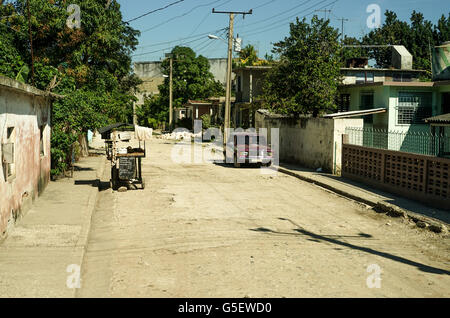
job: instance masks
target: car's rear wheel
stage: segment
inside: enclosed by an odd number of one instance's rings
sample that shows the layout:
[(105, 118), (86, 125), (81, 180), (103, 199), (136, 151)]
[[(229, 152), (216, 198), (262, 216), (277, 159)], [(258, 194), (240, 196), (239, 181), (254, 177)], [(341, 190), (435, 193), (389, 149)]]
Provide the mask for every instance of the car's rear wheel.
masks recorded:
[(271, 161), (261, 164), (265, 167), (270, 167), (272, 165), (272, 161)]

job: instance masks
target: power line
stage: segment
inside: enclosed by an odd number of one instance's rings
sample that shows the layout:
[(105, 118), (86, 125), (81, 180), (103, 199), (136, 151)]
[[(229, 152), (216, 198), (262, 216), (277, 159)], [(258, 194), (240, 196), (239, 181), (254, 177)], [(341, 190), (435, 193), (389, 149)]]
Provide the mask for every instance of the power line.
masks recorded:
[[(170, 46), (168, 47), (167, 47), (160, 49), (148, 52), (131, 55), (134, 57), (146, 55), (154, 53), (160, 52), (171, 49), (175, 46)], [(189, 42), (184, 43), (186, 44), (193, 43), (203, 39), (203, 37)]]
[(141, 32), (141, 34), (152, 30), (157, 28), (170, 22), (174, 20), (185, 16), (191, 13), (197, 9), (199, 8), (213, 5), (213, 4), (221, 1), (223, 0), (217, 0), (210, 2), (210, 3), (199, 5), (184, 13), (178, 16), (176, 16), (170, 19), (158, 24), (151, 27)]
[(307, 0), (287, 10), (271, 16), (265, 19), (260, 20), (247, 24), (246, 27), (258, 24), (265, 23), (268, 21), (283, 15), (287, 13), (290, 13), (294, 10), (312, 1), (313, 0)]
[(163, 42), (160, 42), (146, 45), (140, 46), (137, 47), (139, 48), (143, 48), (153, 46), (158, 46), (175, 42), (181, 42), (185, 40), (190, 39), (202, 37), (209, 34), (219, 32), (223, 30), (225, 30), (228, 28), (223, 28), (221, 29), (208, 31), (208, 32), (203, 33), (191, 36), (185, 37), (180, 39)]
[[(208, 11), (204, 18), (201, 21), (194, 29), (191, 33), (190, 35), (191, 35), (197, 31), (198, 29), (206, 20), (211, 14), (211, 13), (212, 12)], [(219, 7), (224, 5), (234, 0), (228, 0), (223, 3), (219, 5)], [(271, 0), (274, 1), (276, 0)]]
[[(299, 13), (302, 13), (322, 3), (327, 1), (328, 0), (323, 0), (319, 2), (308, 8), (288, 17), (284, 18), (283, 20), (279, 20), (273, 23), (271, 24), (273, 25), (262, 29), (256, 29), (247, 31), (250, 32), (255, 31), (257, 32), (243, 34), (246, 36), (254, 35), (262, 33), (273, 30), (286, 25), (286, 20), (290, 20), (294, 17), (298, 17)], [(340, 0), (336, 0), (334, 1), (321, 7), (321, 9), (326, 7), (339, 1)], [(315, 11), (309, 12), (309, 13), (302, 16), (303, 18), (314, 13)]]
[(164, 10), (179, 3), (186, 1), (184, 0), (178, 0), (178, 1), (171, 3), (163, 7), (156, 9), (153, 10), (139, 16), (130, 20), (126, 21), (126, 23), (129, 23), (139, 19), (155, 12)]
[[(167, 50), (173, 49), (174, 46), (171, 46), (152, 51), (141, 53), (136, 54), (132, 55), (133, 57), (147, 55), (149, 54), (161, 52)], [(212, 32), (208, 32), (200, 35), (196, 36), (197, 38), (191, 41), (190, 41), (183, 43), (183, 45), (193, 43), (201, 40), (204, 39), (204, 36), (211, 33)], [(188, 38), (185, 38), (180, 40), (167, 42), (161, 42), (167, 44), (175, 42), (179, 42), (184, 40)], [(213, 33), (229, 29), (227, 28), (223, 28), (218, 30), (212, 31)], [(202, 45), (208, 41), (212, 41), (209, 39), (205, 39), (204, 41), (199, 44), (200, 45)], [(152, 45), (155, 46), (157, 45)]]

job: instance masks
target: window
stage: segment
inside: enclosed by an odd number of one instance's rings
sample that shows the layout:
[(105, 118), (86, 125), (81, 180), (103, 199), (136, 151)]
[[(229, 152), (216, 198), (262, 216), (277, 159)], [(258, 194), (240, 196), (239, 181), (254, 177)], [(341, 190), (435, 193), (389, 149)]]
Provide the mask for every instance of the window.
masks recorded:
[(15, 175), (15, 160), (14, 147), (15, 135), (15, 131), (14, 127), (7, 127), (6, 142), (1, 144), (2, 156), (2, 166), (5, 178), (7, 180)]
[(40, 154), (41, 156), (45, 156), (45, 151), (44, 138), (44, 134), (45, 126), (43, 125), (41, 126), (40, 127)]
[(373, 83), (374, 81), (374, 73), (372, 72), (358, 72), (360, 73), (356, 73), (356, 84), (369, 83)]
[(359, 73), (356, 73), (356, 84), (366, 83), (365, 82), (365, 73), (361, 73), (363, 72)]
[(443, 93), (442, 96), (442, 114), (445, 114), (450, 113), (450, 93)]
[(338, 112), (348, 112), (350, 107), (350, 94), (340, 94), (340, 96), (338, 102)]
[(393, 75), (393, 81), (396, 82), (411, 82), (412, 80), (412, 75), (410, 73), (394, 72)]
[(397, 118), (397, 124), (400, 125), (423, 124), (423, 120), (428, 117), (431, 117), (432, 113), (432, 94), (429, 92), (400, 92), (398, 97)]

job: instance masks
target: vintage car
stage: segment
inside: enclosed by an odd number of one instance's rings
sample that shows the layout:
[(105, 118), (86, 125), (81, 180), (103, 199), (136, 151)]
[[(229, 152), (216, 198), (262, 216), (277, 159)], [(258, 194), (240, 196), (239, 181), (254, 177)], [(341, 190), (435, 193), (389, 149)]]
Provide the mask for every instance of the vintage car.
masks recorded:
[(260, 164), (264, 166), (270, 166), (272, 163), (274, 154), (269, 144), (268, 146), (266, 137), (255, 132), (235, 132), (230, 135), (227, 143), (225, 156), (227, 160), (227, 163), (233, 163), (236, 168), (240, 167), (243, 164)]

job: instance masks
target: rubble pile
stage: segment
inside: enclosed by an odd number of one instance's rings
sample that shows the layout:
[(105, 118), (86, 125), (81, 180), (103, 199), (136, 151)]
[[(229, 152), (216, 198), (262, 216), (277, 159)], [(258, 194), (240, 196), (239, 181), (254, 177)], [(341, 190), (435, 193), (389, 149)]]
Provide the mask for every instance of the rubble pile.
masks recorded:
[(202, 133), (200, 132), (196, 134), (189, 132), (173, 132), (169, 134), (164, 134), (160, 136), (161, 139), (170, 140), (190, 140), (196, 138), (202, 138)]

